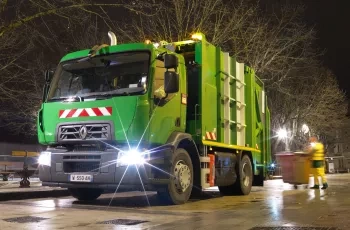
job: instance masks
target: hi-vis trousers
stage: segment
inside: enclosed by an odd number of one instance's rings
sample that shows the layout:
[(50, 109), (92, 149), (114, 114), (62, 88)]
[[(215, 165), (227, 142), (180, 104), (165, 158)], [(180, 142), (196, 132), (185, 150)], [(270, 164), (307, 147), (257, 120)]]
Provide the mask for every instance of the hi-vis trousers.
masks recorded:
[(319, 177), (323, 178), (322, 179), (322, 183), (324, 184), (327, 183), (326, 177), (325, 174), (325, 169), (322, 165), (322, 167), (314, 168), (312, 168), (312, 173), (314, 177), (314, 183), (315, 185), (319, 185)]

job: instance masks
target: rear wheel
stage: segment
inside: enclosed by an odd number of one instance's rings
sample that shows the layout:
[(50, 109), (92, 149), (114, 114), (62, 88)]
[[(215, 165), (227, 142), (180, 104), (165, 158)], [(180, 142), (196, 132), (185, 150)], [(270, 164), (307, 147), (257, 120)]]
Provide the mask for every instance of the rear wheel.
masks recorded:
[(193, 168), (191, 159), (187, 151), (184, 149), (179, 148), (174, 152), (172, 160), (173, 163), (171, 169), (171, 174), (174, 175), (170, 177), (170, 181), (168, 185), (164, 191), (158, 191), (158, 196), (164, 201), (168, 203), (177, 205), (178, 204), (182, 204), (187, 202), (191, 194), (192, 189), (193, 185)]
[(68, 189), (72, 196), (77, 199), (81, 201), (89, 201), (96, 200), (103, 192), (103, 190), (102, 189), (84, 188), (70, 188)]
[(227, 186), (219, 186), (219, 189), (222, 195), (247, 195), (250, 193), (252, 185), (253, 179), (253, 175), (252, 164), (250, 159), (248, 155), (244, 155), (241, 160), (241, 167), (238, 167), (237, 174), (237, 179), (234, 184)]

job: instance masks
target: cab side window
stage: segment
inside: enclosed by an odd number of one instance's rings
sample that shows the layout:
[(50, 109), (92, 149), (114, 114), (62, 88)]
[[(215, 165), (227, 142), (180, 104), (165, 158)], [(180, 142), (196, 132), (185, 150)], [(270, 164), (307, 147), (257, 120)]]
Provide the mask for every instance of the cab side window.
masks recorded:
[[(166, 69), (164, 67), (164, 62), (160, 60), (156, 60), (155, 65), (155, 74), (153, 86), (153, 94), (155, 97), (160, 99), (165, 97), (166, 95), (164, 91), (164, 74), (166, 71)], [(170, 94), (167, 95), (169, 96), (165, 99), (168, 101), (176, 94), (172, 93)], [(169, 69), (169, 71), (175, 71), (175, 69)]]

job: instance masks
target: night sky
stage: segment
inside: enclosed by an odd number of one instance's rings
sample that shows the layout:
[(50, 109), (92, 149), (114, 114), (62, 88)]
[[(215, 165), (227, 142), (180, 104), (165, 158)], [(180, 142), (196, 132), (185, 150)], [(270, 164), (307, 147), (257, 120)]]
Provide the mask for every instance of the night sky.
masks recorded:
[(317, 31), (317, 38), (318, 38), (316, 46), (326, 52), (321, 61), (336, 75), (341, 89), (347, 93), (348, 100), (350, 97), (350, 80), (348, 80), (348, 74), (349, 70), (347, 68), (350, 64), (350, 1), (346, 0), (260, 0), (260, 5), (263, 7), (270, 7), (274, 5), (278, 8), (280, 5), (289, 4), (302, 4), (306, 9), (304, 19), (308, 26), (314, 26)]
[(349, 34), (350, 26), (350, 3), (346, 0), (305, 0), (301, 1), (307, 8), (305, 19), (309, 25), (315, 25), (318, 32), (318, 44), (321, 49), (326, 49), (326, 54), (324, 58), (324, 64), (330, 68), (337, 77), (341, 88), (347, 92), (347, 97), (350, 98), (350, 82), (348, 76), (349, 71), (348, 69), (350, 62), (350, 32)]

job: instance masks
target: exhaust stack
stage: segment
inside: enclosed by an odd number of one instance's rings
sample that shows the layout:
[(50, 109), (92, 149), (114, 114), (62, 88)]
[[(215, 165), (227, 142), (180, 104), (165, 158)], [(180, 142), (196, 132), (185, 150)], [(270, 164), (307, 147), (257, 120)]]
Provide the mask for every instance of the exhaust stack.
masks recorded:
[(109, 31), (108, 34), (108, 35), (110, 39), (110, 44), (111, 46), (116, 45), (117, 45), (117, 40), (116, 36), (113, 32)]

